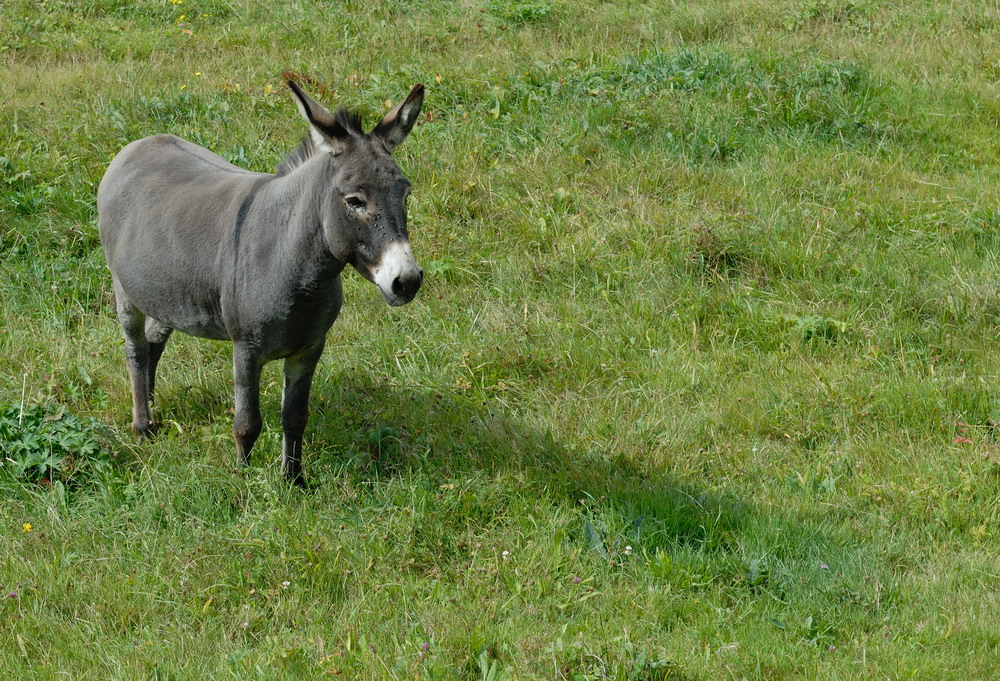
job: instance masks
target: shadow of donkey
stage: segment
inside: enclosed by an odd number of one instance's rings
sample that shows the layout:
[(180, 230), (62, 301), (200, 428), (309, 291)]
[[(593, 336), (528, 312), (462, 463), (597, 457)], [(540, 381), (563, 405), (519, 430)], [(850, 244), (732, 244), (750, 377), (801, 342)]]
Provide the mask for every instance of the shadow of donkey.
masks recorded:
[(317, 387), (311, 432), (307, 437), (313, 439), (312, 480), (319, 486), (332, 476), (351, 475), (360, 483), (416, 475), (445, 481), (485, 475), (489, 477), (505, 476), (533, 496), (567, 508), (582, 508), (581, 541), (602, 556), (613, 555), (615, 542), (651, 553), (685, 547), (700, 551), (731, 551), (752, 516), (750, 505), (738, 498), (713, 494), (681, 481), (652, 464), (580, 443), (562, 444), (553, 431), (530, 425), (488, 396), (447, 388), (406, 387), (374, 382), (364, 374), (330, 374)]

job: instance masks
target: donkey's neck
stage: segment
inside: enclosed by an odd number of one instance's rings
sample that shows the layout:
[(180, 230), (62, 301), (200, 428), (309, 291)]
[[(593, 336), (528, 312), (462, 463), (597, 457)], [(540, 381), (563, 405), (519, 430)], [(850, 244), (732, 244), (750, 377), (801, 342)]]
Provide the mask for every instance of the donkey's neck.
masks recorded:
[(330, 193), (333, 189), (330, 159), (324, 158), (325, 154), (318, 154), (287, 173), (276, 175), (271, 182), (275, 206), (279, 214), (277, 220), (279, 227), (275, 235), (285, 256), (304, 279), (317, 281), (303, 282), (303, 285), (311, 286), (321, 280), (332, 279), (339, 275), (347, 263), (338, 259), (332, 254), (324, 233), (323, 221), (324, 203), (330, 199)]

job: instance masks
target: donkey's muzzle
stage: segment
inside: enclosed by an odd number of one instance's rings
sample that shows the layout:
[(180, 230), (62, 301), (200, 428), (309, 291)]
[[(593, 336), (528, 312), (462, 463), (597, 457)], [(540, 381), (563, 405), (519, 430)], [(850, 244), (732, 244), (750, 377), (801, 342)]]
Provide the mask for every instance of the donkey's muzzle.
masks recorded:
[(408, 241), (400, 240), (389, 244), (384, 248), (379, 264), (375, 267), (372, 278), (381, 291), (384, 299), (389, 305), (396, 306), (403, 305), (410, 302), (415, 296), (423, 281), (423, 272), (414, 259)]
[(419, 267), (405, 272), (394, 278), (391, 284), (392, 293), (405, 302), (409, 302), (414, 298), (422, 283), (423, 279), (423, 272)]

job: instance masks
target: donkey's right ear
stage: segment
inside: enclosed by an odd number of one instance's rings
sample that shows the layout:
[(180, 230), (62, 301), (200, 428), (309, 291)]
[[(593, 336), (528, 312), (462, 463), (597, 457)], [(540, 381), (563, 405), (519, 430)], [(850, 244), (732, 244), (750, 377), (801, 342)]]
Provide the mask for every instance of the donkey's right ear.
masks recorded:
[(423, 103), (424, 93), (424, 86), (420, 83), (416, 83), (413, 87), (407, 97), (388, 113), (384, 117), (371, 134), (381, 139), (390, 152), (402, 142), (410, 132), (415, 124)]
[(337, 120), (334, 115), (320, 104), (307, 95), (294, 80), (286, 81), (294, 96), (301, 115), (310, 124), (310, 135), (315, 146), (320, 149), (336, 155), (343, 150), (345, 142), (350, 134)]

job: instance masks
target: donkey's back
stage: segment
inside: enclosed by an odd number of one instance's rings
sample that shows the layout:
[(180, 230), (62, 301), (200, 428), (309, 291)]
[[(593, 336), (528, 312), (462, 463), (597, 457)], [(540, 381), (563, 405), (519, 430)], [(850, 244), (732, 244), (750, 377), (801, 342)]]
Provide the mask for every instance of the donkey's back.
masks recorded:
[(129, 144), (112, 161), (98, 189), (99, 233), (115, 283), (140, 310), (172, 327), (193, 335), (218, 339), (229, 338), (220, 310), (220, 293), (231, 268), (232, 236), (241, 207), (270, 176), (248, 171), (201, 147), (171, 135), (156, 135)]

